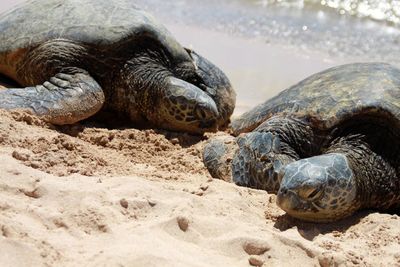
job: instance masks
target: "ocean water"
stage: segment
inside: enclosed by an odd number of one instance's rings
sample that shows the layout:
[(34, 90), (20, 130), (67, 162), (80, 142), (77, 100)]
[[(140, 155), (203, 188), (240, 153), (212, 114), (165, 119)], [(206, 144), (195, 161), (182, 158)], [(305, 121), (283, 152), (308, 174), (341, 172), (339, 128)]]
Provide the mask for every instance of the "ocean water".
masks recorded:
[(351, 58), (358, 61), (384, 61), (400, 65), (400, 26), (398, 22), (400, 14), (400, 1), (376, 0), (361, 1), (353, 0), (225, 0), (205, 0), (201, 1), (189, 0), (162, 1), (158, 0), (137, 0), (139, 4), (166, 21), (194, 25), (237, 36), (257, 39), (266, 43), (271, 43), (287, 47), (297, 48), (302, 51), (311, 51), (324, 53), (334, 57)]
[(366, 18), (391, 24), (400, 24), (400, 1), (392, 0), (251, 0), (254, 4), (263, 6), (274, 5), (293, 8), (309, 8), (317, 11), (330, 9), (341, 15), (351, 15), (360, 18)]
[[(262, 42), (297, 49), (306, 53), (310, 51), (323, 53), (334, 58), (340, 57), (358, 61), (386, 61), (400, 66), (400, 0), (204, 0), (200, 1), (196, 0), (132, 0), (139, 5), (153, 14), (167, 24), (174, 24), (189, 25), (207, 29), (235, 36), (258, 40)], [(16, 4), (25, 2), (23, 0), (2, 0), (0, 4), (0, 10), (4, 10)]]

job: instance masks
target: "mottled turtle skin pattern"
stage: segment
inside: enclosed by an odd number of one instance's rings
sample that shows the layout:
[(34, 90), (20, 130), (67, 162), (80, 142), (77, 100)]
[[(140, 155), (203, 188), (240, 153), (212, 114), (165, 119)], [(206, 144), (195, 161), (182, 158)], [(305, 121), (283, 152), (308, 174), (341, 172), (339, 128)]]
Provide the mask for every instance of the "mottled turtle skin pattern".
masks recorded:
[(290, 215), (303, 220), (319, 222), (328, 222), (343, 218), (362, 208), (371, 208), (383, 210), (396, 209), (400, 207), (400, 142), (400, 69), (385, 63), (357, 63), (335, 67), (311, 76), (251, 110), (232, 122), (232, 129), (235, 137), (212, 139), (204, 150), (204, 162), (213, 177), (231, 180), (238, 184), (277, 193), (277, 204)]
[(11, 78), (24, 88), (0, 89), (0, 108), (28, 110), (55, 124), (69, 124), (88, 118), (102, 109), (129, 117), (135, 125), (153, 126), (173, 130), (200, 133), (217, 130), (228, 123), (235, 104), (235, 94), (225, 74), (209, 61), (196, 53), (181, 46), (162, 24), (156, 21), (152, 16), (136, 7), (130, 0), (32, 0), (0, 15), (0, 73)]

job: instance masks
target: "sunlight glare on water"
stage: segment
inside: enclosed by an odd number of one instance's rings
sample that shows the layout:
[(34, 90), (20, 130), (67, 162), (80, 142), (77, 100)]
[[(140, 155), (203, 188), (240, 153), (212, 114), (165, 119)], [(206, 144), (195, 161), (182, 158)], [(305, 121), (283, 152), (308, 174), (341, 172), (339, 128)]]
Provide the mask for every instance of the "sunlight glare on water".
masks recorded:
[(340, 14), (347, 14), (359, 17), (382, 21), (389, 23), (396, 24), (400, 24), (400, 1), (386, 0), (257, 0), (256, 3), (265, 7), (269, 5), (276, 5), (288, 7), (307, 8), (315, 8), (319, 9), (323, 8), (327, 8), (335, 10)]

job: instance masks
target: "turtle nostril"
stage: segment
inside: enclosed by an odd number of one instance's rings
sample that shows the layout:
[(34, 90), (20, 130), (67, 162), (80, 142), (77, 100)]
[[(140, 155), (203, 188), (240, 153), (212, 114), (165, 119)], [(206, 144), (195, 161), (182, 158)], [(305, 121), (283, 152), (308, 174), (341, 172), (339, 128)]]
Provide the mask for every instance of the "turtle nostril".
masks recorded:
[(288, 194), (288, 189), (286, 188), (280, 188), (279, 193), (281, 196), (284, 196)]

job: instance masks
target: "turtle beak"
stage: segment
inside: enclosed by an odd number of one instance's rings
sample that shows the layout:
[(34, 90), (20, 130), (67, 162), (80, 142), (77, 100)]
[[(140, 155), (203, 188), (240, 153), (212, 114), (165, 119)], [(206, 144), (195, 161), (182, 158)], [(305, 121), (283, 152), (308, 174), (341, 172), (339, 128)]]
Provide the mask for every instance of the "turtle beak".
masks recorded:
[(294, 210), (299, 204), (298, 198), (293, 196), (295, 195), (289, 190), (285, 187), (281, 187), (278, 192), (277, 194), (277, 198), (276, 202), (278, 206), (286, 212)]

